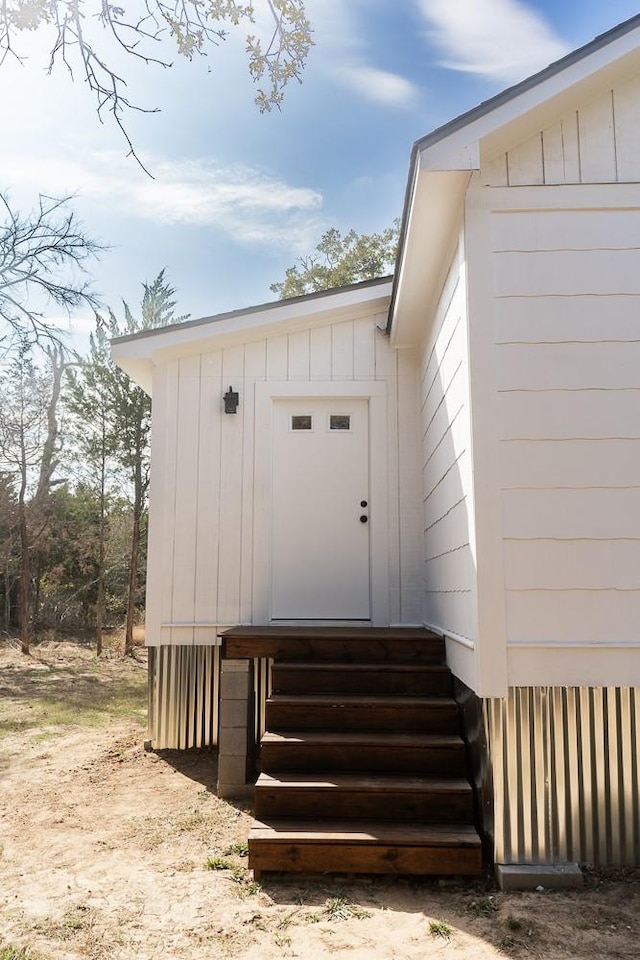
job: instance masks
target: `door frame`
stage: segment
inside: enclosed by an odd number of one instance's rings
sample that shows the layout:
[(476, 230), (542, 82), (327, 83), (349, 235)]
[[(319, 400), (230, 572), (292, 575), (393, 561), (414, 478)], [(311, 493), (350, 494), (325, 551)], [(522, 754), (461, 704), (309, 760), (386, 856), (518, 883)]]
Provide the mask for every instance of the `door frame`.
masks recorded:
[[(369, 412), (369, 490), (372, 509), (370, 516), (370, 553), (371, 625), (376, 626), (389, 626), (389, 573), (388, 554), (387, 413), (386, 384), (381, 381), (335, 381), (325, 382), (267, 381), (255, 383), (255, 431), (252, 622), (257, 625), (268, 625), (271, 621), (271, 536), (273, 403), (280, 399), (367, 399)], [(308, 625), (312, 621), (298, 621)], [(332, 621), (322, 621), (329, 626)]]

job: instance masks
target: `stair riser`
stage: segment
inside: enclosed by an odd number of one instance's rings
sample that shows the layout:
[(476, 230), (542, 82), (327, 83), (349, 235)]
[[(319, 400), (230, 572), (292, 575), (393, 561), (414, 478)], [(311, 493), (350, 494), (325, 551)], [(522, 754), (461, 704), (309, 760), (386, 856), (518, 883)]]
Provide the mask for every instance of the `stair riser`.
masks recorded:
[(470, 794), (430, 795), (390, 791), (365, 793), (339, 790), (299, 789), (289, 787), (275, 789), (257, 788), (255, 795), (255, 817), (260, 820), (296, 818), (311, 820), (315, 818), (322, 819), (401, 820), (417, 822), (456, 823), (473, 823), (473, 806)]
[(272, 692), (303, 694), (331, 694), (342, 693), (378, 696), (439, 696), (446, 697), (452, 695), (452, 681), (450, 673), (440, 670), (431, 672), (418, 669), (413, 673), (394, 673), (383, 668), (379, 671), (362, 671), (355, 675), (353, 671), (342, 671), (338, 668), (323, 670), (306, 670), (302, 667), (290, 668), (282, 664), (274, 664), (272, 671)]
[(259, 875), (261, 871), (360, 873), (372, 874), (419, 875), (478, 875), (482, 872), (481, 851), (476, 848), (408, 846), (390, 846), (379, 844), (314, 843), (302, 844), (249, 840), (249, 867)]
[(262, 745), (260, 755), (262, 772), (276, 775), (278, 771), (321, 771), (325, 770), (342, 771), (400, 772), (422, 775), (465, 776), (465, 756), (463, 746), (436, 748), (431, 746), (406, 748), (395, 746), (392, 752), (376, 745), (360, 744), (352, 745), (295, 743), (266, 743)]
[(458, 732), (458, 713), (455, 704), (438, 707), (419, 707), (408, 705), (386, 707), (374, 704), (350, 705), (312, 705), (302, 701), (298, 704), (284, 704), (266, 702), (266, 728), (271, 731), (315, 730), (406, 731), (428, 731), (454, 734)]

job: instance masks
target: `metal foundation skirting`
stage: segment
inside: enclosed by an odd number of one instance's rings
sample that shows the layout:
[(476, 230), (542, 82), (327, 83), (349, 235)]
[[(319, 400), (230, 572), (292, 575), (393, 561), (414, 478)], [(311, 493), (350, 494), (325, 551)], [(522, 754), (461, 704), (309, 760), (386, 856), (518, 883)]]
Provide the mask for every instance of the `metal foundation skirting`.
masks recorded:
[(640, 688), (575, 688), (536, 687), (511, 689), (507, 699), (486, 699), (483, 704), (486, 738), (492, 767), (494, 808), (493, 813), (494, 860), (500, 864), (585, 862), (603, 865), (640, 866)]
[(181, 749), (215, 747), (217, 743), (220, 664), (220, 648), (216, 646), (163, 646), (149, 648), (148, 670), (149, 684), (149, 737), (154, 749)]
[[(220, 647), (209, 645), (182, 646), (178, 645), (163, 645), (148, 648), (148, 691), (149, 695), (148, 714), (149, 738), (154, 749), (216, 748), (218, 743), (220, 666)], [(264, 704), (270, 692), (270, 661), (263, 658), (255, 660), (253, 665), (254, 695), (253, 717), (254, 727), (254, 738), (257, 743), (264, 732)]]

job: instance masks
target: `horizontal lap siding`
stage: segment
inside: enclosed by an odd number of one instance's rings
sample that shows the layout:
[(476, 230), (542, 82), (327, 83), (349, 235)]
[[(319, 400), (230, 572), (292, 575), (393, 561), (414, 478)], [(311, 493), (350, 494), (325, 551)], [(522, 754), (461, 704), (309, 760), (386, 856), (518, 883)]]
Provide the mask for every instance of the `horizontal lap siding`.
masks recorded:
[(636, 181), (640, 180), (640, 155), (638, 151), (640, 140), (640, 77), (634, 77), (628, 82), (604, 91), (593, 100), (568, 113), (555, 123), (516, 146), (488, 159), (483, 165), (483, 181), (490, 186), (503, 186)]
[[(406, 428), (415, 412), (417, 376), (408, 357), (399, 364), (397, 355), (376, 328), (384, 324), (385, 316), (375, 315), (276, 336), (174, 361), (159, 369), (154, 384), (154, 421), (147, 636), (149, 645), (214, 643), (219, 626), (252, 620), (254, 464), (254, 384), (263, 380), (320, 381), (387, 380), (388, 388), (389, 497), (391, 608), (394, 622), (421, 622), (421, 603), (416, 559), (418, 495), (413, 513), (409, 504), (401, 505), (398, 475), (402, 470), (404, 483), (416, 485), (419, 471), (415, 453), (417, 429)], [(230, 385), (241, 394), (237, 415), (224, 415), (222, 397)]]
[(472, 640), (477, 634), (476, 574), (472, 545), (471, 522), (471, 437), (469, 391), (466, 290), (461, 250), (457, 252), (444, 288), (431, 332), (422, 348), (421, 379), (422, 467), (424, 551), (425, 565), (425, 621), (430, 625)]
[[(498, 421), (508, 643), (604, 644), (631, 643), (640, 640), (640, 329), (640, 210), (543, 210), (500, 210), (492, 213), (493, 319), (497, 358)], [(602, 127), (605, 140), (610, 127)]]

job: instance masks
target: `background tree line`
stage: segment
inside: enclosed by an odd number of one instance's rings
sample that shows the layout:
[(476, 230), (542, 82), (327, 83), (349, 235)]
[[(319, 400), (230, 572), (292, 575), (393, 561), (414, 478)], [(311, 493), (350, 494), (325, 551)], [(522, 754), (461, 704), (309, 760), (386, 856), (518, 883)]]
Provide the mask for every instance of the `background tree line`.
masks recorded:
[(104, 625), (125, 623), (125, 653), (132, 650), (135, 618), (143, 607), (146, 540), (146, 508), (149, 474), (150, 398), (111, 361), (109, 338), (176, 321), (174, 291), (161, 273), (151, 284), (144, 284), (140, 309), (135, 315), (125, 303), (122, 321), (110, 310), (98, 314), (87, 357), (71, 353), (54, 334), (32, 337), (32, 329), (15, 329), (3, 344), (0, 372), (0, 627), (7, 634), (19, 630), (22, 651), (28, 653), (33, 632), (47, 628), (95, 631), (97, 652), (101, 654)]

